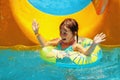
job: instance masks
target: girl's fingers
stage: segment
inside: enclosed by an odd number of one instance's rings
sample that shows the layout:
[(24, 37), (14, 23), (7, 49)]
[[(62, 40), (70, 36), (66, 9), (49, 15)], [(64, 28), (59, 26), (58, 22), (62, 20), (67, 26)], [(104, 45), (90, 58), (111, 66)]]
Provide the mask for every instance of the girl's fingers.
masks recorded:
[(103, 39), (107, 36), (104, 34), (100, 37)]
[(98, 37), (102, 39), (106, 37), (105, 33), (104, 35), (103, 33), (104, 32), (100, 33)]
[(106, 40), (105, 39), (106, 35), (102, 32), (102, 33), (98, 34), (94, 37), (94, 41), (97, 45), (98, 44), (102, 42)]
[(98, 34), (94, 37), (96, 38), (100, 35)]
[(35, 30), (35, 27), (33, 23), (32, 25), (32, 29)]
[(101, 42), (103, 42), (107, 39), (102, 39)]
[(97, 38), (100, 40), (102, 40), (107, 36), (105, 34), (99, 34), (101, 35)]
[(103, 35), (103, 32), (102, 32), (98, 35), (101, 36)]
[(38, 30), (39, 29), (39, 25), (35, 19), (34, 19), (32, 24), (32, 28), (35, 30)]

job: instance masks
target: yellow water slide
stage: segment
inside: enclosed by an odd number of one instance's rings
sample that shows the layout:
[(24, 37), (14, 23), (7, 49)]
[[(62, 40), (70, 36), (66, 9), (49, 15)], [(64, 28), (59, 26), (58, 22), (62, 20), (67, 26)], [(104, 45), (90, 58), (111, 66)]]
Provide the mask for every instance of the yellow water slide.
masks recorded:
[(39, 22), (40, 28), (39, 33), (47, 40), (53, 39), (54, 38), (59, 37), (59, 26), (60, 24), (64, 19), (69, 17), (72, 18), (76, 19), (79, 25), (79, 36), (82, 36), (92, 38), (98, 33), (103, 32), (107, 35), (107, 38), (105, 42), (101, 44), (106, 45), (111, 45), (115, 46), (116, 45), (120, 45), (120, 39), (119, 35), (120, 29), (120, 0), (109, 0), (105, 10), (101, 12), (100, 13), (99, 8), (96, 14), (96, 9), (97, 9), (93, 3), (92, 2), (87, 6), (83, 9), (77, 12), (72, 14), (66, 15), (61, 16), (48, 14), (41, 11), (32, 6), (28, 1), (29, 0), (1, 0), (0, 7), (1, 12), (0, 13), (0, 46), (6, 46), (21, 45), (25, 45), (30, 46), (37, 45), (39, 44), (32, 30), (32, 23), (33, 19), (35, 19)]

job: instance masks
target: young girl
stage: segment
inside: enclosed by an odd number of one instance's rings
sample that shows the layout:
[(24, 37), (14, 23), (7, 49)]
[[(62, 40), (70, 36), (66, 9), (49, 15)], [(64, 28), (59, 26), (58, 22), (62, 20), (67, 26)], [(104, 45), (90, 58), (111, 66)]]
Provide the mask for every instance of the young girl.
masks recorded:
[[(81, 53), (82, 53), (87, 56), (92, 53), (92, 52), (96, 46), (97, 45), (102, 42), (106, 40), (105, 39), (106, 35), (102, 33), (98, 34), (94, 37), (93, 42), (89, 49), (85, 50), (87, 49), (83, 48), (79, 43), (78, 45), (78, 24), (75, 19), (68, 18), (66, 19), (61, 23), (59, 28), (60, 32), (60, 38), (56, 39), (46, 42), (42, 39), (41, 35), (38, 33), (39, 27), (38, 23), (34, 20), (32, 24), (32, 27), (35, 34), (37, 38), (42, 46), (42, 47), (49, 46), (56, 46), (57, 51), (58, 50), (71, 51), (77, 51)], [(63, 58), (64, 56), (64, 54), (60, 53), (58, 54), (50, 54), (50, 56), (54, 56), (53, 55), (58, 57), (59, 58)]]

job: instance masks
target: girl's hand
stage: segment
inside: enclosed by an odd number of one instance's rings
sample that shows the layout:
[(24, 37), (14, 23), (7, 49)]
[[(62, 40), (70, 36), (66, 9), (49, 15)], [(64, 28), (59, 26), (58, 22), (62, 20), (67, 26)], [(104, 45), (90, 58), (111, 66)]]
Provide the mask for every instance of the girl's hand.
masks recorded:
[(36, 20), (33, 20), (32, 24), (32, 28), (35, 34), (37, 34), (39, 29), (39, 25)]
[(105, 41), (105, 39), (106, 35), (102, 33), (101, 33), (99, 34), (98, 34), (94, 37), (93, 42), (94, 44), (98, 44), (104, 41)]
[(59, 55), (58, 53), (56, 57), (62, 59), (64, 58), (64, 54), (59, 53)]
[(51, 53), (50, 51), (47, 55), (48, 58), (53, 57), (63, 59), (65, 56), (67, 54), (63, 52), (65, 51), (54, 50), (53, 49)]
[(58, 58), (63, 59), (65, 56), (65, 52), (64, 51), (54, 50), (54, 54), (56, 54), (56, 58)]

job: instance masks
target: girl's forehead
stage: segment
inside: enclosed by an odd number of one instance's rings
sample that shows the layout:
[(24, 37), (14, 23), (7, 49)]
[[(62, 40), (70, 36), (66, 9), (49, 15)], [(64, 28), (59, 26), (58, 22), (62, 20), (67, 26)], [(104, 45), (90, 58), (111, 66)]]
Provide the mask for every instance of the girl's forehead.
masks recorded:
[(65, 26), (63, 27), (61, 27), (60, 30), (65, 30), (66, 31), (71, 30)]

